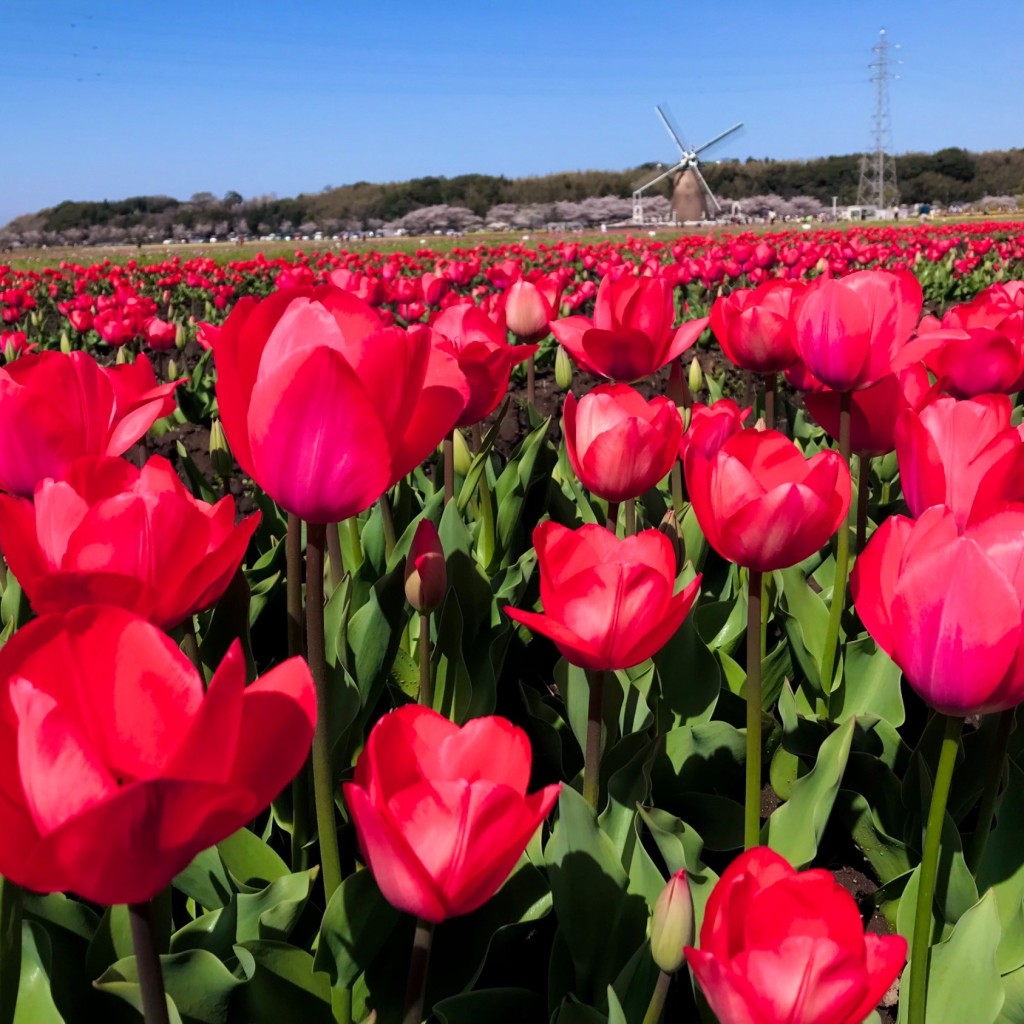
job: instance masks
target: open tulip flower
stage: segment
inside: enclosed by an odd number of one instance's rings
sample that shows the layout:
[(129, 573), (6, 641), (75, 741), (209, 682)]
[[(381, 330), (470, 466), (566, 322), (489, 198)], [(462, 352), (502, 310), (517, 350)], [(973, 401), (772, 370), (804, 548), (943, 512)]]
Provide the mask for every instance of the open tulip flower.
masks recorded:
[(461, 303), (449, 307), (431, 324), (439, 337), (435, 343), (455, 360), (468, 381), (469, 397), (457, 421), (456, 426), (470, 426), (481, 421), (497, 408), (507, 393), (511, 369), (537, 352), (538, 345), (508, 345), (504, 321), (497, 322), (472, 304)]
[(794, 565), (821, 548), (845, 519), (850, 503), (851, 479), (846, 463), (836, 451), (828, 450), (806, 459), (796, 444), (777, 431), (740, 430), (730, 435), (715, 453), (695, 444), (688, 449), (684, 466), (694, 513), (710, 545), (731, 562), (764, 573)]
[(764, 847), (754, 847), (733, 861), (718, 881), (707, 903), (700, 935), (700, 949), (686, 948), (686, 959), (720, 1024), (860, 1024), (874, 1009), (904, 966), (908, 944), (902, 937), (865, 934), (856, 901), (826, 870), (795, 871), (781, 856)]
[(0, 653), (0, 874), (38, 892), (71, 891), (102, 904), (139, 903), (156, 895), (201, 851), (229, 836), (266, 808), (299, 769), (309, 751), (315, 720), (315, 693), (309, 669), (300, 658), (289, 659), (247, 687), (244, 655), (236, 640), (205, 690), (201, 676), (173, 642), (153, 624), (117, 607), (90, 606), (62, 615), (44, 616), (19, 629)]
[(675, 311), (671, 284), (661, 278), (637, 277), (626, 274), (615, 280), (609, 275), (603, 278), (597, 292), (593, 321), (580, 315), (552, 321), (551, 331), (578, 365), (587, 372), (616, 381), (628, 383), (648, 377), (681, 355), (694, 344), (708, 323), (708, 318), (694, 319), (673, 330)]
[(157, 419), (169, 414), (176, 406), (173, 392), (182, 381), (158, 385), (150, 362), (142, 355), (134, 363), (103, 369), (88, 352), (61, 353), (48, 351), (21, 357), (0, 369), (0, 435), (5, 439), (0, 448), (0, 490), (30, 498), (38, 481), (47, 477), (60, 478), (75, 459), (87, 455), (121, 455), (144, 434)]
[(410, 704), (386, 715), (374, 726), (356, 765), (354, 781), (342, 787), (368, 867), (386, 899), (398, 908), (434, 924), (473, 911), (489, 899), (505, 881), (533, 834), (551, 811), (561, 786), (554, 784), (528, 795), (532, 753), (526, 733), (499, 716), (472, 719), (461, 728), (433, 710)]
[(635, 498), (654, 486), (668, 474), (677, 456), (682, 429), (682, 421), (674, 403), (666, 397), (656, 397), (649, 402), (627, 384), (599, 385), (578, 401), (571, 393), (566, 398), (564, 409), (564, 428), (568, 457), (574, 472), (587, 489), (610, 502), (620, 502)]
[(960, 532), (955, 513), (939, 505), (926, 509), (916, 521), (897, 515), (886, 520), (873, 535), (855, 564), (850, 583), (854, 604), (863, 623), (879, 645), (903, 671), (909, 685), (931, 706), (949, 717), (1005, 710), (1024, 701), (1024, 505), (1012, 504)]
[(1020, 429), (1011, 426), (1012, 401), (1005, 395), (985, 395), (969, 400), (959, 401), (947, 396), (939, 397), (916, 412), (910, 409), (901, 414), (896, 426), (895, 437), (903, 494), (912, 515), (919, 516), (931, 505), (943, 505), (952, 510), (960, 528), (989, 515), (1007, 501), (1024, 501), (1024, 439)]
[(239, 303), (211, 339), (217, 369), (216, 392), (225, 435), (239, 464), (284, 509), (314, 523), (338, 522), (363, 510), (431, 453), (461, 415), (469, 394), (466, 380), (453, 355), (436, 345), (428, 327), (385, 328), (376, 312), (363, 301), (335, 286), (281, 290), (258, 302)]
[(80, 604), (114, 604), (134, 611), (164, 628), (171, 628), (195, 612), (208, 608), (221, 596), (241, 562), (260, 517), (256, 513), (235, 526), (235, 502), (230, 496), (212, 506), (191, 496), (167, 460), (155, 455), (140, 469), (117, 457), (88, 457), (75, 461), (61, 481), (46, 479), (37, 484), (33, 501), (0, 494), (0, 548), (37, 614), (67, 611)]
[(742, 429), (751, 412), (751, 407), (741, 408), (733, 399), (720, 399), (709, 406), (696, 402), (690, 409), (690, 420), (680, 439), (679, 457), (685, 460), (688, 449), (692, 446), (699, 447), (708, 458), (715, 453), (731, 435)]
[(726, 357), (738, 367), (760, 374), (769, 374), (784, 370), (798, 359), (793, 340), (794, 327), (793, 316), (794, 304), (805, 288), (801, 283), (782, 279), (773, 279), (752, 289), (739, 289), (717, 299), (711, 309), (710, 326)]
[(621, 540), (604, 527), (588, 524), (574, 531), (550, 520), (536, 526), (532, 540), (537, 551), (543, 614), (509, 607), (505, 609), (510, 617), (538, 633), (549, 636), (569, 663), (593, 670), (616, 670), (635, 666), (658, 652), (680, 627), (699, 593), (700, 575), (676, 593), (676, 556), (669, 538), (653, 528)]
[(851, 391), (869, 387), (893, 371), (892, 359), (908, 341), (918, 325), (923, 302), (922, 286), (910, 271), (863, 270), (838, 279), (823, 277), (812, 282), (796, 306), (794, 340), (798, 355), (813, 376), (834, 391)]

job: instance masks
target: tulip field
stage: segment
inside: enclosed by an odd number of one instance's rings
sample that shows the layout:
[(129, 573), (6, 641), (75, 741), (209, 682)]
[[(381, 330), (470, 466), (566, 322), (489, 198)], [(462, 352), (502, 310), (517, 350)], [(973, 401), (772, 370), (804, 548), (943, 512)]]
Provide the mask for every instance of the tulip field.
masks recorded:
[(1024, 224), (1002, 221), (574, 242), (566, 239), (391, 253), (327, 251), (219, 262), (207, 257), (0, 266), (0, 1024), (332, 1024), (672, 1024), (1024, 1024), (1024, 730), (1014, 721), (1024, 685)]

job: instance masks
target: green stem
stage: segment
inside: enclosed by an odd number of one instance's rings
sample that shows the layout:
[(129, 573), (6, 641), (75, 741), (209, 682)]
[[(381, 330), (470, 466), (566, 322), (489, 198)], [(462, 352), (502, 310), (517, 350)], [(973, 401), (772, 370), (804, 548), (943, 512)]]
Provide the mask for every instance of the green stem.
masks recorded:
[(433, 676), (431, 663), (430, 612), (421, 612), (419, 616), (419, 623), (420, 627), (418, 644), (419, 650), (419, 703), (426, 707), (433, 707)]
[(909, 1024), (925, 1024), (929, 951), (931, 935), (932, 913), (943, 823), (963, 724), (963, 718), (946, 717), (944, 735), (934, 783), (925, 832), (910, 961), (909, 992)]
[(991, 830), (996, 802), (1002, 778), (1009, 738), (1013, 728), (1016, 708), (1009, 708), (1000, 713), (996, 735), (991, 751), (986, 784), (979, 807), (976, 829), (972, 838), (967, 857), (967, 865), (972, 875), (976, 877), (979, 869)]
[(617, 525), (619, 509), (619, 502), (609, 502), (607, 519), (606, 524), (608, 530), (615, 534), (617, 533)]
[(341, 882), (340, 858), (336, 826), (328, 728), (328, 686), (325, 650), (324, 603), (324, 560), (326, 541), (325, 524), (307, 523), (306, 580), (306, 612), (308, 659), (317, 692), (317, 719), (312, 748), (313, 779), (317, 826), (326, 899), (328, 903)]
[[(820, 673), (821, 684), (825, 695), (831, 694), (841, 619), (845, 604), (849, 559), (849, 511), (840, 526), (837, 538), (836, 563), (828, 625), (823, 649)], [(851, 392), (842, 392), (840, 400), (840, 454), (849, 466), (850, 460), (850, 424)]]
[(766, 428), (769, 430), (775, 430), (776, 402), (776, 395), (777, 373), (772, 373), (764, 377), (764, 413)]
[(660, 971), (648, 1008), (643, 1019), (643, 1024), (657, 1024), (661, 1019), (672, 977), (664, 971)]
[(744, 813), (744, 848), (748, 850), (758, 845), (760, 833), (761, 779), (762, 750), (761, 745), (761, 636), (762, 576), (761, 571), (750, 569), (748, 579), (748, 615), (746, 639), (747, 671), (745, 692), (747, 716), (746, 743), (746, 779)]
[[(287, 522), (286, 545), (286, 600), (288, 657), (304, 656), (302, 585), (302, 522), (299, 516), (289, 512)], [(293, 779), (291, 785), (292, 806), (291, 863), (294, 873), (309, 869), (309, 856), (308, 843), (310, 831), (309, 812), (310, 774), (309, 757)]]
[(583, 784), (583, 797), (593, 810), (597, 813), (600, 788), (600, 768), (604, 688), (605, 684), (605, 673), (602, 669), (588, 673), (589, 692), (588, 713)]
[(631, 498), (626, 501), (624, 505), (625, 513), (625, 519), (624, 536), (631, 536), (635, 535), (637, 531), (636, 520), (636, 500)]
[(532, 355), (528, 358), (526, 367), (527, 385), (527, 402), (531, 407), (535, 407), (535, 363), (534, 356)]
[(421, 918), (417, 920), (407, 984), (405, 1010), (402, 1024), (422, 1024), (427, 978), (434, 924)]
[(682, 468), (681, 462), (677, 458), (673, 464), (670, 476), (670, 480), (673, 508), (677, 516), (680, 516), (683, 510), (684, 498)]
[(444, 500), (446, 504), (453, 500), (454, 496), (454, 443), (452, 435), (444, 438), (443, 449), (443, 467), (444, 489)]
[(393, 516), (389, 497), (386, 491), (378, 498), (378, 506), (380, 512), (385, 543), (385, 550), (386, 562), (390, 560), (396, 546), (397, 541)]
[(870, 474), (871, 458), (861, 452), (858, 457), (858, 484), (856, 526), (856, 551), (859, 555), (863, 550), (866, 539), (868, 504), (870, 485)]
[(340, 585), (344, 575), (344, 564), (341, 546), (338, 524), (329, 524), (327, 528), (327, 542), (328, 560), (332, 591)]
[(180, 644), (182, 650), (196, 669), (205, 683), (205, 678), (195, 626), (194, 618), (190, 616), (181, 625), (182, 634)]
[(170, 1024), (162, 970), (155, 943), (151, 902), (142, 903), (130, 904), (128, 909), (132, 939), (136, 955), (137, 973), (141, 994), (145, 1024)]

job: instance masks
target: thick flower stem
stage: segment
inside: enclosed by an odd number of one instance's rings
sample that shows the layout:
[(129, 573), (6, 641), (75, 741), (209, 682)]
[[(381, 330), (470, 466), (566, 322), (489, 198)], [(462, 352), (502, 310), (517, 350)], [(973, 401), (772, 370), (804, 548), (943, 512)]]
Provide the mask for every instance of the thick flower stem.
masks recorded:
[[(829, 618), (822, 656), (820, 675), (822, 688), (826, 694), (831, 694), (841, 619), (845, 604), (849, 563), (849, 513), (840, 525), (837, 537), (836, 562)], [(843, 392), (840, 399), (840, 454), (849, 466), (850, 456), (851, 392)]]
[(161, 965), (155, 944), (151, 902), (130, 904), (128, 908), (132, 938), (136, 956), (137, 972), (142, 1001), (145, 1024), (170, 1024)]
[(385, 554), (386, 560), (390, 560), (395, 548), (397, 541), (392, 510), (388, 494), (384, 491), (378, 500), (378, 506), (380, 512), (385, 543)]
[(454, 496), (454, 438), (450, 435), (444, 439), (443, 448), (444, 500), (446, 504), (453, 500)]
[(433, 676), (431, 663), (430, 612), (420, 612), (419, 617), (419, 638), (418, 642), (419, 654), (419, 703), (426, 707), (433, 707)]
[(528, 357), (526, 365), (527, 389), (527, 402), (530, 407), (535, 407), (535, 364), (534, 355)]
[(776, 395), (777, 373), (772, 373), (765, 376), (764, 381), (764, 416), (767, 430), (775, 430), (776, 402)]
[(957, 717), (947, 717), (938, 766), (936, 772), (925, 832), (910, 961), (909, 992), (909, 1024), (925, 1024), (928, 966), (933, 904), (943, 823), (964, 719)]
[(181, 624), (182, 633), (180, 647), (183, 652), (197, 670), (201, 678), (205, 679), (199, 645), (193, 617), (191, 616)]
[(761, 778), (761, 645), (762, 572), (750, 569), (748, 579), (748, 616), (746, 638), (747, 671), (745, 692), (747, 715), (746, 744), (746, 779), (744, 813), (744, 848), (748, 850), (758, 845), (760, 832)]
[(683, 513), (684, 499), (682, 465), (680, 461), (676, 459), (672, 467), (670, 475), (670, 480), (673, 508), (677, 517)]
[(600, 788), (600, 768), (605, 671), (600, 670), (589, 673), (589, 687), (588, 718), (584, 759), (583, 797), (593, 810), (597, 813)]
[(643, 1024), (659, 1024), (663, 1013), (671, 980), (671, 975), (662, 970), (659, 974), (648, 1008), (643, 1019)]
[(407, 984), (405, 1010), (402, 1024), (422, 1024), (429, 960), (434, 927), (432, 923), (421, 918), (417, 920)]
[(624, 503), (625, 514), (624, 536), (634, 536), (637, 532), (636, 521), (636, 500), (631, 498)]
[[(286, 601), (288, 657), (304, 656), (302, 585), (302, 522), (299, 516), (289, 512), (287, 523), (286, 546)], [(309, 799), (310, 775), (308, 757), (291, 783), (292, 809), (291, 860), (292, 870), (296, 872), (307, 870), (309, 866), (308, 840), (309, 836)]]
[(325, 650), (324, 597), (323, 581), (326, 532), (324, 524), (307, 523), (306, 578), (306, 614), (308, 659), (317, 694), (317, 719), (312, 748), (313, 777), (317, 827), (326, 900), (328, 903), (341, 882), (340, 858), (336, 827), (328, 729), (328, 688)]
[(868, 493), (871, 489), (871, 458), (862, 452), (857, 457), (857, 552), (858, 556), (864, 549), (864, 543), (867, 539), (868, 533)]
[(609, 502), (607, 519), (606, 524), (608, 530), (614, 534), (617, 534), (617, 528), (619, 508), (619, 502)]
[(993, 822), (993, 815), (1005, 764), (1008, 741), (1013, 728), (1016, 708), (1009, 708), (1000, 713), (995, 740), (991, 749), (988, 776), (979, 807), (977, 823), (967, 855), (967, 865), (972, 875), (976, 876), (982, 860)]

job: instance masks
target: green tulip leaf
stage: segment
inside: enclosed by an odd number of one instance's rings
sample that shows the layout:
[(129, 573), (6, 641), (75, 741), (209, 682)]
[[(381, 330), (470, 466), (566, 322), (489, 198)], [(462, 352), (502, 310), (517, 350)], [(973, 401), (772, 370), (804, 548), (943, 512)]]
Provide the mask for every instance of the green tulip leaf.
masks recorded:
[(434, 1005), (433, 1013), (442, 1024), (521, 1024), (528, 1021), (542, 1021), (547, 1013), (544, 999), (535, 992), (524, 989), (497, 988), (465, 993), (440, 1000)]
[(821, 746), (814, 767), (805, 775), (793, 784), (791, 798), (773, 813), (767, 823), (767, 845), (788, 859), (794, 866), (804, 867), (814, 859), (838, 793), (850, 752), (855, 723), (852, 717), (832, 733)]
[(232, 1007), (232, 1021), (248, 1024), (275, 1024), (290, 1020), (302, 1021), (306, 1024), (333, 1024), (328, 980), (314, 970), (314, 958), (306, 951), (284, 943), (267, 940), (259, 940), (237, 944), (233, 950), (248, 982), (237, 994)]
[(0, 1024), (12, 1024), (18, 999), (22, 962), (23, 889), (8, 879), (0, 878)]
[(51, 981), (52, 954), (48, 937), (44, 927), (34, 922), (24, 921), (20, 930), (21, 950), (19, 968), (19, 984), (16, 991), (17, 1003), (13, 1016), (13, 1024), (64, 1024), (65, 1019), (58, 1010), (52, 994)]
[(839, 723), (851, 716), (874, 715), (897, 727), (903, 724), (905, 717), (901, 688), (901, 670), (875, 642), (871, 637), (863, 637), (845, 644), (844, 666), (842, 679), (832, 696), (831, 703), (832, 718)]

